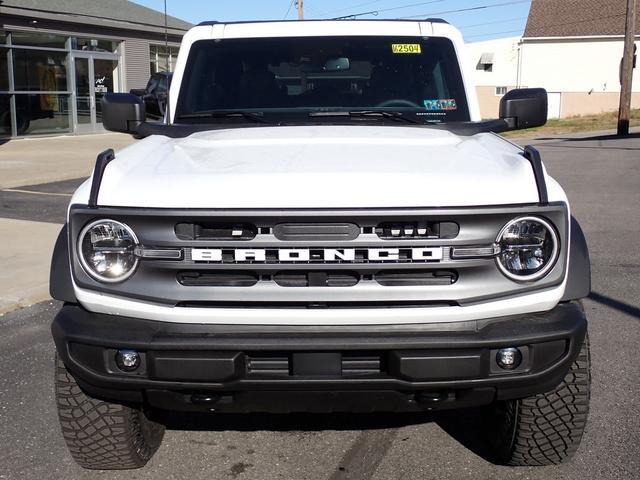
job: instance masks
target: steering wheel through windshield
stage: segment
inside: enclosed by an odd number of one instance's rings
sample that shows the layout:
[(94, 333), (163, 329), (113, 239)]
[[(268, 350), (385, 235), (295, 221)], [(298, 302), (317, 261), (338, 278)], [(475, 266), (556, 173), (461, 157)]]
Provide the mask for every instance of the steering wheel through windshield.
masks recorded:
[(375, 106), (377, 107), (392, 107), (396, 106), (400, 107), (400, 106), (417, 108), (421, 108), (421, 106), (409, 100), (403, 99), (392, 99), (381, 102)]

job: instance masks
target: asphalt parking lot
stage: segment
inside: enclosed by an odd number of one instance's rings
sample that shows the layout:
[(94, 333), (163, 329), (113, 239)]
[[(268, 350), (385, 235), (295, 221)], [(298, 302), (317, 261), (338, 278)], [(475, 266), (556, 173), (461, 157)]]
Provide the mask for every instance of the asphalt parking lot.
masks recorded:
[[(640, 135), (624, 139), (615, 139), (607, 136), (533, 141), (540, 149), (549, 172), (563, 185), (572, 203), (573, 211), (585, 230), (592, 255), (593, 294), (584, 304), (590, 323), (593, 378), (591, 412), (583, 443), (574, 461), (559, 467), (509, 469), (492, 465), (482, 458), (482, 445), (477, 440), (477, 412), (439, 416), (417, 415), (287, 415), (207, 416), (171, 415), (166, 418), (168, 428), (162, 447), (144, 469), (125, 472), (92, 472), (79, 469), (69, 457), (59, 432), (53, 396), (53, 346), (48, 327), (58, 305), (47, 301), (0, 317), (0, 479), (65, 479), (86, 478), (141, 479), (377, 479), (635, 479), (640, 478), (640, 263)], [(0, 217), (40, 222), (62, 222), (68, 194), (80, 179), (60, 183), (32, 186), (0, 192)]]

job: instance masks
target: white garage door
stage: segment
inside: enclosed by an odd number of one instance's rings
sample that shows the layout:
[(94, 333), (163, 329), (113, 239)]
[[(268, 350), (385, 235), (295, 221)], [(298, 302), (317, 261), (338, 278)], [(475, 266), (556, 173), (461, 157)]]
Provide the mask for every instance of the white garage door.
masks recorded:
[(561, 110), (561, 92), (548, 92), (548, 119), (555, 119), (560, 118)]

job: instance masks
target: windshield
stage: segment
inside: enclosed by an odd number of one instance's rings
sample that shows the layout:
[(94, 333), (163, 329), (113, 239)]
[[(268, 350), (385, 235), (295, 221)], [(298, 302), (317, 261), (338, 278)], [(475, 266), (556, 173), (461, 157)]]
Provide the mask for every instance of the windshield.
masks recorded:
[(400, 37), (304, 37), (207, 40), (195, 42), (190, 51), (177, 106), (177, 119), (219, 120), (224, 112), (242, 112), (330, 117), (333, 113), (373, 111), (380, 112), (383, 119), (390, 116), (386, 112), (399, 112), (420, 122), (469, 121), (469, 113), (456, 54), (452, 42), (446, 38)]

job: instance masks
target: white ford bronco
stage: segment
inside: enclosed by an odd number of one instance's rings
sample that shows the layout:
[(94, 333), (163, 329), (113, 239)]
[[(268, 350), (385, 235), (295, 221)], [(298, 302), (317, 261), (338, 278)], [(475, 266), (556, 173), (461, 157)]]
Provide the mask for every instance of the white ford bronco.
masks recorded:
[(164, 431), (159, 412), (412, 412), (473, 408), (483, 421), (492, 462), (510, 465), (549, 465), (570, 459), (580, 443), (588, 411), (590, 380), (587, 321), (579, 301), (590, 292), (590, 264), (585, 239), (560, 185), (548, 175), (535, 148), (514, 146), (496, 133), (543, 125), (547, 114), (546, 91), (539, 89), (512, 90), (502, 98), (499, 119), (482, 120), (460, 32), (440, 19), (419, 21), (206, 22), (191, 29), (182, 41), (163, 123), (146, 122), (143, 101), (129, 93), (104, 95), (103, 116), (105, 128), (144, 138), (116, 154), (109, 149), (98, 156), (93, 174), (74, 194), (52, 260), (51, 296), (65, 303), (51, 325), (57, 351), (55, 385), (62, 432), (73, 458), (85, 468), (114, 469), (142, 467), (158, 448)]

